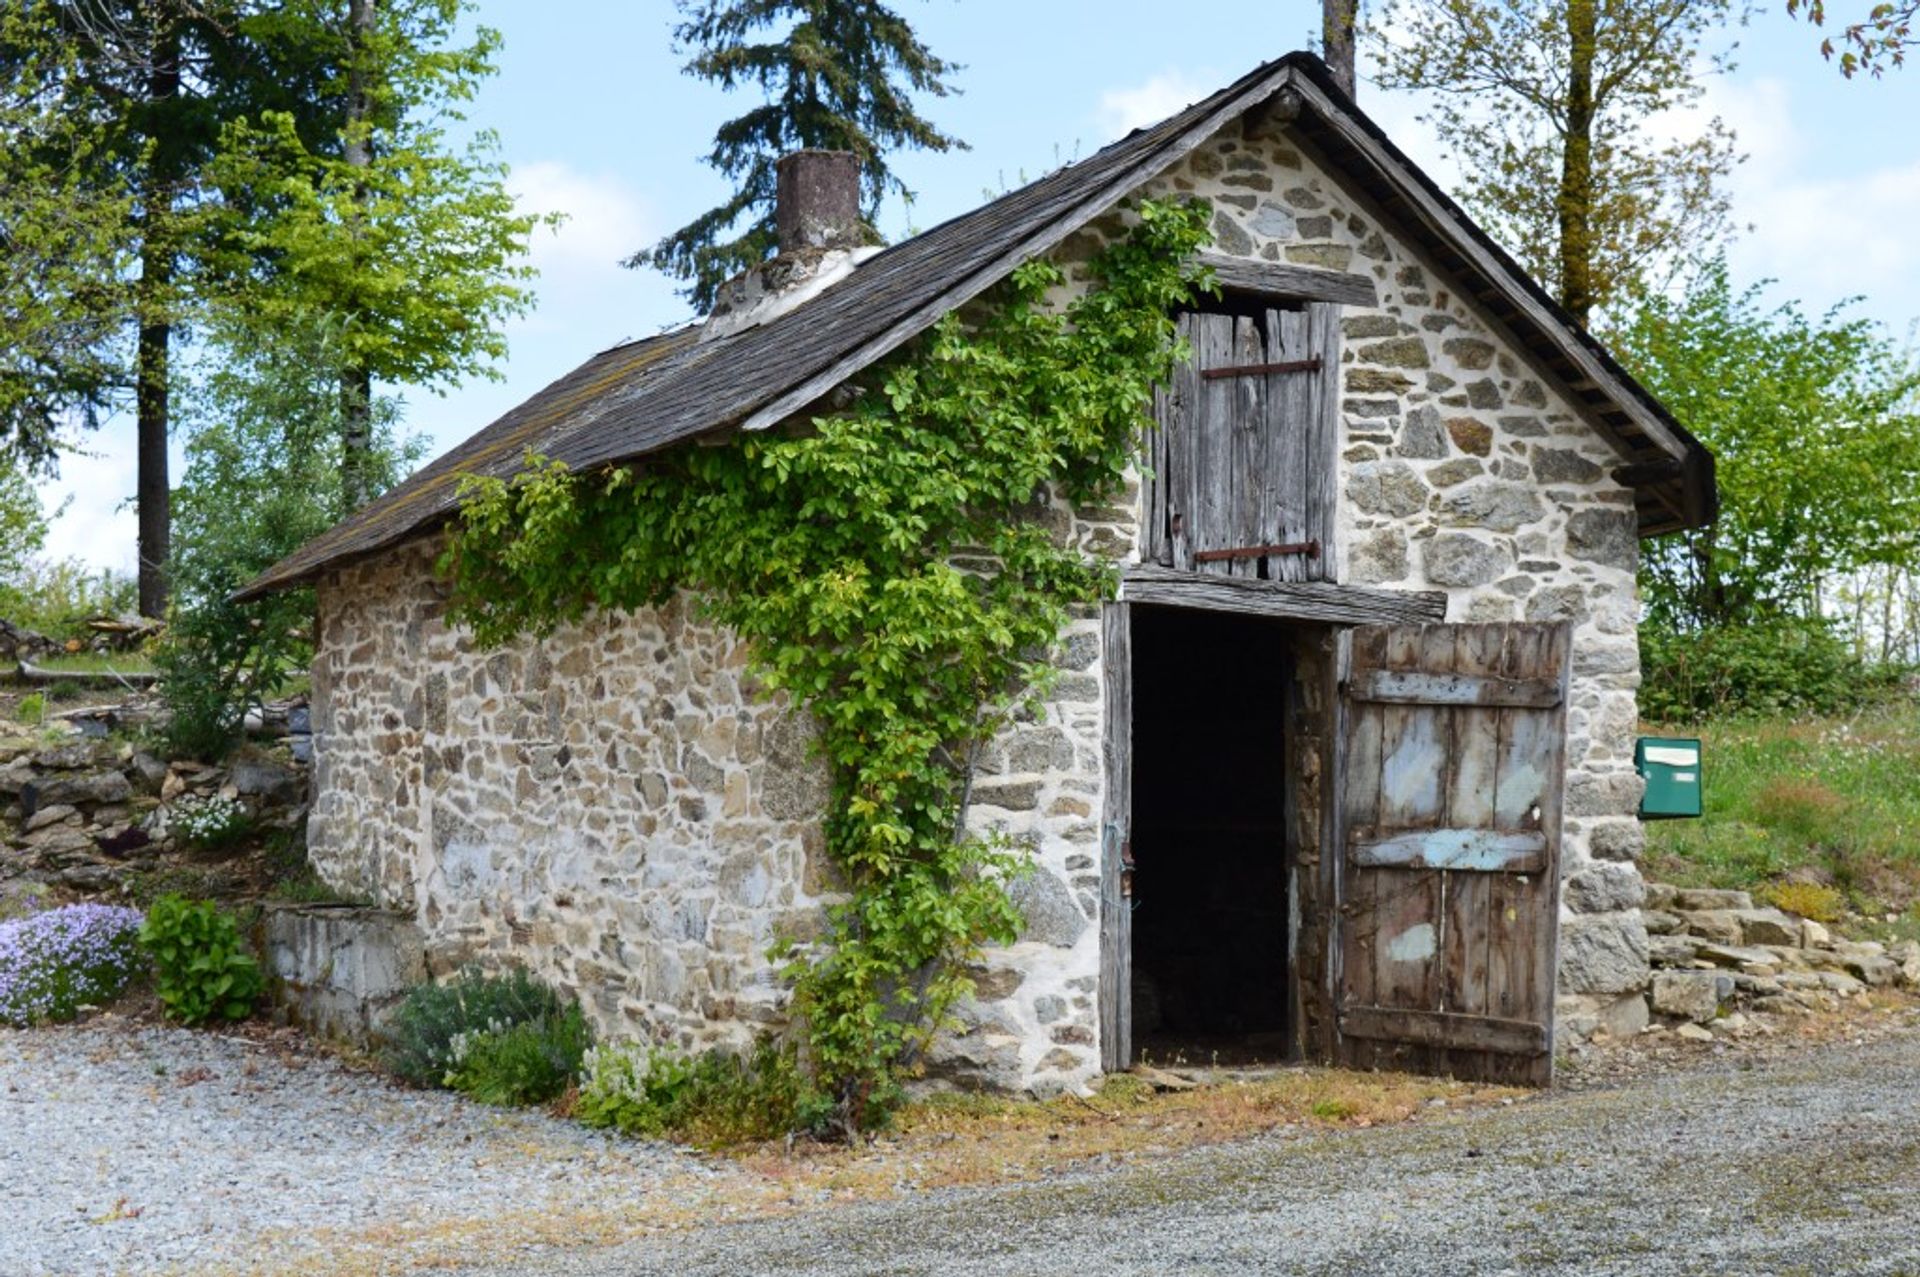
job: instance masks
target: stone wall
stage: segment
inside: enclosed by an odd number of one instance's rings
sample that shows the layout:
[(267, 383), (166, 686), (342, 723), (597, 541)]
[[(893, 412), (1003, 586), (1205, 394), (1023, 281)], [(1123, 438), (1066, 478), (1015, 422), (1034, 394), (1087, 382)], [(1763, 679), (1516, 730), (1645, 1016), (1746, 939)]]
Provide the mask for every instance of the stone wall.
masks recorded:
[(417, 916), (437, 974), (473, 961), (496, 967), (514, 961), (577, 993), (598, 1030), (699, 1046), (745, 1042), (756, 1026), (778, 1022), (783, 998), (765, 951), (777, 934), (811, 935), (826, 885), (816, 816), (825, 796), (825, 773), (808, 755), (809, 727), (779, 699), (755, 695), (738, 641), (691, 618), (684, 602), (619, 618), (599, 616), (499, 651), (483, 650), (443, 623), (444, 593), (431, 572), (434, 546), (421, 543), (330, 573), (320, 586), (322, 640), (313, 675), (317, 795), (308, 830), (313, 863), (334, 888)]
[[(691, 1048), (743, 1043), (756, 1031), (783, 1023), (784, 994), (765, 952), (777, 935), (814, 935), (832, 887), (817, 824), (827, 791), (805, 717), (755, 693), (739, 641), (690, 617), (687, 602), (617, 618), (596, 615), (547, 637), (487, 652), (444, 624), (445, 590), (431, 575), (435, 544), (424, 542), (330, 573), (319, 585), (322, 642), (313, 677), (317, 795), (308, 830), (312, 861), (333, 888), (418, 917), (433, 971), (517, 962), (578, 994), (600, 1033), (672, 1041)], [(1098, 618), (1087, 614), (1063, 638), (1060, 675), (1038, 711), (983, 753), (968, 818), (972, 829), (1003, 833), (1031, 850), (1035, 869), (1013, 887), (1028, 919), (1023, 935), (976, 972), (980, 996), (930, 1062), (935, 1072), (962, 1081), (1057, 1091), (1097, 1074), (1098, 877), (1101, 713)], [(1047, 512), (1060, 536), (1094, 554), (1131, 541), (1124, 507), (1076, 512), (1059, 503)]]

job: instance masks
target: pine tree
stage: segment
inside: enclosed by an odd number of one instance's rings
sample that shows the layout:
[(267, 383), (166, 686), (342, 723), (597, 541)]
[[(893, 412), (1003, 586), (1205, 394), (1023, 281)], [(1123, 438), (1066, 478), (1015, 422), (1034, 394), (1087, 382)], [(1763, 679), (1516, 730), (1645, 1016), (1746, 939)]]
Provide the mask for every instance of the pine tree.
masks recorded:
[(933, 55), (897, 12), (876, 0), (679, 0), (682, 19), (673, 32), (677, 50), (695, 50), (684, 71), (727, 88), (757, 85), (767, 101), (720, 126), (706, 162), (737, 184), (731, 198), (627, 261), (630, 267), (652, 266), (687, 284), (681, 292), (702, 313), (711, 308), (719, 284), (771, 255), (776, 248), (773, 217), (777, 159), (788, 151), (806, 148), (849, 150), (861, 159), (864, 211), (870, 234), (885, 196), (909, 193), (887, 164), (887, 155), (907, 147), (943, 152), (966, 146), (918, 114), (912, 95), (946, 96), (951, 90), (946, 80), (960, 68)]

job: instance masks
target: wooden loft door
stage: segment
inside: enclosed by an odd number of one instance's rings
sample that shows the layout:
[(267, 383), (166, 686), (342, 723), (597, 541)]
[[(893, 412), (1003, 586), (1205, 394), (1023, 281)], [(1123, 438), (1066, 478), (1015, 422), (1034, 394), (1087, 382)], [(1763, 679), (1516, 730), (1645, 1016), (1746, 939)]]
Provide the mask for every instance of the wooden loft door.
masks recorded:
[(1176, 570), (1281, 581), (1333, 581), (1337, 495), (1338, 304), (1310, 301), (1289, 309), (1260, 304), (1243, 313), (1187, 312), (1178, 317), (1179, 332), (1194, 352), (1156, 396), (1156, 422), (1147, 457), (1151, 471), (1144, 551), (1148, 561)]

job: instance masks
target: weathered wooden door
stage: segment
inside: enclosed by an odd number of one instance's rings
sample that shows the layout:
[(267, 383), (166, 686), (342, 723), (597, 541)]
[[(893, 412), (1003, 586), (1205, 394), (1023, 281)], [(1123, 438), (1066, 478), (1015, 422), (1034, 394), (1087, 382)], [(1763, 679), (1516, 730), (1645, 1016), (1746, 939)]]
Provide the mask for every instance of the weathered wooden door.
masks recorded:
[(1149, 490), (1145, 553), (1148, 561), (1179, 570), (1283, 581), (1333, 580), (1338, 392), (1338, 305), (1306, 302), (1296, 309), (1262, 308), (1253, 314), (1182, 313), (1178, 328), (1194, 352), (1156, 396), (1156, 420), (1148, 459), (1153, 478)]
[(1380, 1066), (1536, 1084), (1550, 1081), (1569, 628), (1564, 624), (1366, 626), (1351, 633), (1342, 683), (1343, 753), (1338, 769), (1341, 852), (1335, 870), (1334, 984), (1341, 1059), (1356, 1067)]

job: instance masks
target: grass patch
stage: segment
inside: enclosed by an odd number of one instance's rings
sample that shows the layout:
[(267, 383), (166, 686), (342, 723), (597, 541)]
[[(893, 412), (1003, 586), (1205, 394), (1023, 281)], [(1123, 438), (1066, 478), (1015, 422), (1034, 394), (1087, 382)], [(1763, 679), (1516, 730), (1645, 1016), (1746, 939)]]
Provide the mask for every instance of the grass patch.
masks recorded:
[(140, 652), (106, 654), (91, 652), (51, 654), (32, 663), (35, 668), (52, 672), (70, 673), (121, 674), (148, 674), (154, 672), (154, 664), (148, 656)]
[(812, 1191), (866, 1198), (941, 1187), (1033, 1180), (1076, 1167), (1110, 1164), (1257, 1136), (1283, 1128), (1361, 1128), (1410, 1120), (1422, 1113), (1496, 1102), (1525, 1092), (1442, 1079), (1317, 1068), (1291, 1068), (1261, 1077), (1209, 1084), (1190, 1091), (1161, 1093), (1130, 1074), (1106, 1077), (1094, 1096), (1038, 1100), (968, 1093), (933, 1095), (910, 1102), (897, 1115), (892, 1131), (869, 1148), (773, 1142), (736, 1149), (733, 1156), (745, 1169)]
[(1839, 718), (1721, 721), (1685, 731), (1702, 737), (1705, 787), (1703, 819), (1649, 823), (1648, 860), (1655, 877), (1683, 885), (1747, 889), (1805, 915), (1837, 921), (1843, 902), (1867, 914), (1901, 913), (1920, 899), (1920, 706), (1903, 700)]

